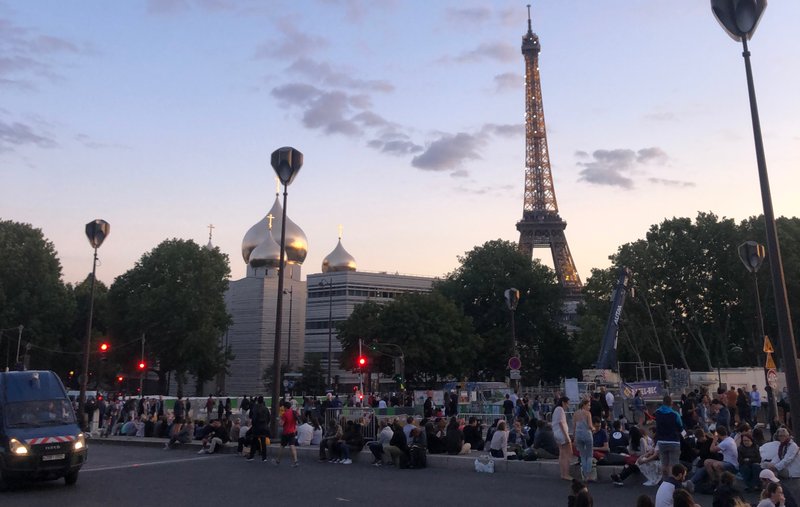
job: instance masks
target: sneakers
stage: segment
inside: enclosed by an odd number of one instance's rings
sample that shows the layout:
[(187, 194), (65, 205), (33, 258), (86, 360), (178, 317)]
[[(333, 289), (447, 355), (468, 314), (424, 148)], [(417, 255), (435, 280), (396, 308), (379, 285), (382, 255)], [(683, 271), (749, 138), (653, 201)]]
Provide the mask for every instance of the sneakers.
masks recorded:
[(297, 467), (299, 466), (299, 462), (298, 461), (294, 461), (291, 466), (292, 467)]
[(658, 481), (651, 481), (649, 480), (642, 484), (645, 486), (656, 486), (658, 483)]
[(197, 455), (206, 454), (206, 449), (202, 449), (196, 453), (199, 454)]
[(383, 464), (379, 461), (375, 461), (377, 462), (373, 463), (373, 466), (377, 467), (381, 467), (382, 465)]
[(624, 486), (624, 485), (619, 474), (614, 473), (616, 474), (611, 474), (611, 476), (610, 477), (614, 485), (620, 487)]
[(247, 458), (246, 456), (246, 461), (249, 462), (250, 462), (254, 461), (254, 457), (248, 456)]
[(347, 465), (352, 464), (352, 460), (350, 459), (343, 459), (345, 460), (341, 460), (340, 463), (343, 464)]

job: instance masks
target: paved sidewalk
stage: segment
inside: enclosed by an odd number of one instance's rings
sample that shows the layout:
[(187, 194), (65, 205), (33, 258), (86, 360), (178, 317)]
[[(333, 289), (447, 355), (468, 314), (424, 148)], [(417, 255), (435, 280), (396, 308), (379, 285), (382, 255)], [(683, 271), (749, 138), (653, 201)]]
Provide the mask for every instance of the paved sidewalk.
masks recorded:
[[(557, 460), (539, 460), (531, 462), (495, 459), (495, 472), (541, 476), (556, 478), (560, 477)], [(474, 459), (488, 455), (483, 452), (474, 451), (467, 455), (427, 454), (427, 468), (457, 469), (474, 472)], [(167, 440), (160, 438), (130, 437), (115, 436), (103, 438), (93, 438), (89, 440), (89, 447), (97, 445), (138, 446), (163, 448)], [(317, 460), (319, 451), (317, 446), (296, 446), (301, 460), (310, 459)], [(361, 466), (372, 464), (373, 456), (366, 447), (362, 452), (352, 456), (354, 464)], [(622, 467), (612, 466), (598, 467), (598, 480), (602, 482), (608, 482), (612, 473), (618, 473)], [(173, 451), (184, 450), (198, 451), (202, 445), (200, 441), (194, 441), (174, 446)], [(222, 447), (221, 452), (236, 454), (236, 445), (229, 443)], [(279, 444), (271, 444), (270, 456), (274, 456), (279, 448)], [(579, 477), (578, 466), (572, 466), (572, 473), (574, 477)]]

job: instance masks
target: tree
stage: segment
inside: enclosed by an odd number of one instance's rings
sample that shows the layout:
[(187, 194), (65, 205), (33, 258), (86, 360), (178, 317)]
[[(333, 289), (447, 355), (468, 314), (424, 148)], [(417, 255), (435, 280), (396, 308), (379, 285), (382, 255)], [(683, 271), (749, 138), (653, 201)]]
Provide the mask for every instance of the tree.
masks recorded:
[(511, 334), (511, 316), (504, 299), (505, 290), (512, 287), (520, 290), (520, 301), (514, 315), (518, 347), (523, 365), (523, 380), (530, 385), (542, 379), (554, 381), (563, 376), (576, 373), (571, 339), (559, 321), (562, 311), (563, 293), (552, 270), (520, 252), (516, 244), (508, 241), (494, 240), (475, 248), (459, 258), (461, 265), (443, 280), (435, 284), (434, 290), (451, 300), (471, 319), (475, 329), (482, 339), (477, 360), (472, 369), (472, 379), (502, 379), (505, 375), (507, 362), (513, 351), (513, 342)]
[(304, 364), (300, 371), (302, 375), (299, 381), (295, 384), (294, 391), (312, 395), (318, 395), (324, 392), (326, 380), (326, 374), (322, 367), (321, 357), (321, 353), (310, 353), (306, 355)]
[(228, 356), (220, 344), (220, 338), (231, 324), (231, 318), (227, 313), (224, 301), (230, 271), (227, 256), (217, 249), (209, 250), (191, 241), (172, 239), (163, 242), (150, 252), (143, 255), (133, 268), (116, 279), (109, 292), (113, 337), (120, 342), (132, 342), (146, 336), (146, 354), (149, 360), (148, 367), (158, 374), (162, 392), (166, 390), (167, 372), (175, 372), (179, 392), (183, 391), (183, 379), (187, 373), (194, 374), (200, 382), (212, 379), (216, 374), (225, 370)]
[[(366, 348), (362, 350), (367, 354), (370, 343), (377, 341), (383, 345), (392, 344), (398, 346), (404, 353), (406, 377), (412, 382), (428, 383), (439, 378), (459, 378), (469, 373), (476, 359), (480, 341), (470, 322), (451, 301), (437, 293), (413, 293), (405, 294), (382, 306), (372, 303), (366, 303), (358, 307), (345, 322), (336, 329), (343, 348), (341, 363), (344, 368), (353, 368), (358, 351), (358, 340), (363, 338)], [(391, 358), (384, 356), (380, 358), (372, 356), (371, 361), (373, 371), (377, 370), (385, 374), (394, 373)]]
[[(262, 373), (261, 380), (266, 393), (271, 393), (273, 384), (275, 371), (274, 368), (274, 363), (264, 368)], [(290, 367), (288, 363), (281, 364), (281, 372), (285, 373), (289, 371)]]
[[(75, 314), (75, 304), (62, 280), (61, 266), (53, 244), (45, 238), (41, 230), (24, 223), (0, 220), (0, 329), (15, 328), (20, 325), (24, 326), (22, 335), (23, 345), (27, 342), (34, 346), (30, 368), (42, 368), (59, 367), (54, 363), (59, 347), (59, 338), (67, 333)], [(16, 330), (2, 332), (3, 339), (10, 340), (17, 337)], [(90, 258), (87, 251), (87, 265)]]

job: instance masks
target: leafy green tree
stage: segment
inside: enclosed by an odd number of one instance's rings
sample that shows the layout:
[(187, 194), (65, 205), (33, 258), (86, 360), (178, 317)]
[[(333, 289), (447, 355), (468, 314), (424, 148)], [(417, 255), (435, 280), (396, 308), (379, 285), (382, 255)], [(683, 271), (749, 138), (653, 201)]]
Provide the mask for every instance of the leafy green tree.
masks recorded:
[[(397, 345), (403, 352), (405, 361), (405, 376), (413, 383), (425, 384), (443, 378), (460, 378), (470, 372), (476, 359), (480, 342), (470, 323), (451, 301), (437, 293), (413, 293), (403, 295), (383, 306), (372, 303), (367, 303), (358, 307), (349, 318), (336, 329), (343, 347), (342, 366), (346, 368), (354, 367), (354, 362), (358, 352), (358, 340), (364, 338), (367, 348), (372, 341), (377, 341), (385, 346), (389, 344)], [(367, 349), (362, 349), (372, 356), (373, 371), (378, 370), (385, 374), (394, 373), (391, 358), (386, 356), (377, 357)]]
[[(23, 325), (22, 344), (32, 344), (30, 368), (54, 368), (63, 374), (67, 373), (57, 364), (60, 339), (68, 332), (75, 314), (75, 304), (62, 280), (62, 268), (53, 244), (45, 238), (41, 230), (28, 224), (0, 219), (0, 329), (14, 328)], [(16, 330), (2, 332), (3, 340), (17, 339)]]
[[(264, 387), (266, 393), (272, 393), (272, 389), (274, 378), (275, 371), (274, 368), (274, 364), (270, 364), (262, 370), (261, 380)], [(288, 363), (283, 363), (281, 366), (281, 372), (285, 373), (290, 371), (290, 367)]]
[(321, 354), (317, 353), (311, 353), (306, 355), (304, 364), (300, 370), (302, 376), (295, 386), (294, 390), (305, 394), (314, 395), (319, 395), (325, 392), (326, 374), (322, 367)]
[(112, 319), (112, 331), (115, 341), (122, 343), (135, 342), (145, 335), (148, 367), (158, 374), (162, 393), (166, 388), (166, 380), (168, 372), (175, 372), (179, 391), (183, 392), (183, 380), (187, 373), (195, 375), (200, 382), (209, 380), (226, 368), (226, 354), (219, 341), (231, 322), (223, 298), (227, 288), (230, 271), (227, 256), (217, 249), (209, 250), (191, 241), (172, 239), (163, 242), (150, 252), (144, 254), (134, 267), (116, 279), (109, 292), (108, 296)]
[(560, 322), (562, 311), (563, 294), (552, 270), (520, 252), (516, 244), (508, 241), (494, 240), (475, 248), (459, 258), (461, 265), (435, 286), (435, 290), (454, 302), (471, 320), (482, 341), (470, 377), (480, 379), (501, 379), (505, 376), (507, 361), (514, 351), (511, 330), (511, 316), (504, 299), (505, 290), (512, 287), (520, 290), (520, 300), (514, 316), (518, 348), (523, 364), (523, 380), (530, 385), (542, 379), (550, 381), (576, 373), (572, 340)]

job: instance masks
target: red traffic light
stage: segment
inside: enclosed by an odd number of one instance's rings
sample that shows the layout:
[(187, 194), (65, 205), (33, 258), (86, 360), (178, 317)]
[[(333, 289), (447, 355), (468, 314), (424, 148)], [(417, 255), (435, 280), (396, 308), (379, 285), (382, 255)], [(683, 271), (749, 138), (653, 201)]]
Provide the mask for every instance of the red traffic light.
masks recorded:
[(117, 381), (121, 383), (122, 381), (123, 383), (124, 377), (120, 375), (121, 376), (117, 376)]
[(104, 342), (100, 344), (99, 348), (101, 352), (105, 352), (109, 350), (110, 347), (108, 343)]
[(358, 363), (359, 367), (363, 367), (365, 366), (367, 362), (366, 357), (362, 356), (361, 355), (358, 359)]
[(353, 388), (354, 392), (358, 392), (358, 386), (354, 386)]
[(144, 370), (146, 367), (146, 365), (144, 361), (140, 361), (138, 364), (138, 369), (140, 370)]

